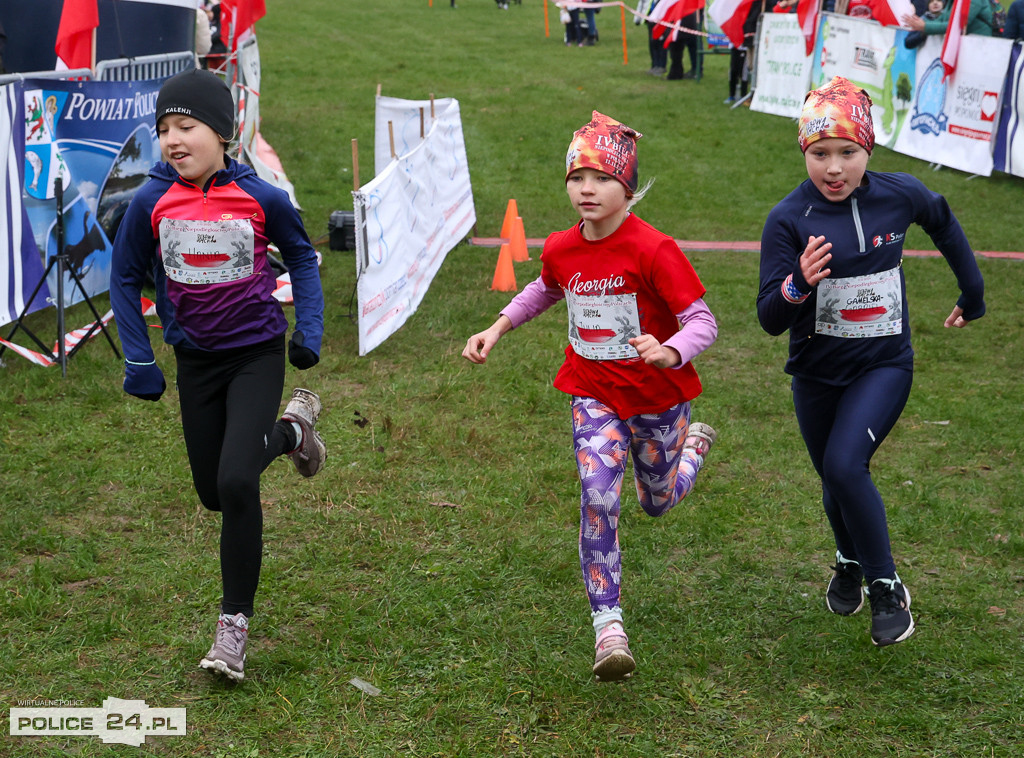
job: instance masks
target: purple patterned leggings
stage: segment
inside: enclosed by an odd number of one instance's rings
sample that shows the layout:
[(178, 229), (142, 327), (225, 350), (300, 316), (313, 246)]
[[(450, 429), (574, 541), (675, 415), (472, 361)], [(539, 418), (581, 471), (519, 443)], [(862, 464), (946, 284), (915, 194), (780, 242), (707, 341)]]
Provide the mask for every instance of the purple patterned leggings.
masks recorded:
[(582, 490), (579, 553), (584, 583), (593, 611), (607, 610), (619, 606), (621, 574), (621, 558), (618, 540), (618, 529), (622, 483), (627, 463), (627, 452), (632, 455), (637, 493), (641, 507), (651, 516), (661, 516), (686, 496), (694, 485), (702, 460), (691, 450), (682, 451), (689, 425), (690, 402), (681, 403), (660, 414), (640, 414), (622, 421), (611, 408), (592, 398), (573, 396), (572, 403), (574, 448)]

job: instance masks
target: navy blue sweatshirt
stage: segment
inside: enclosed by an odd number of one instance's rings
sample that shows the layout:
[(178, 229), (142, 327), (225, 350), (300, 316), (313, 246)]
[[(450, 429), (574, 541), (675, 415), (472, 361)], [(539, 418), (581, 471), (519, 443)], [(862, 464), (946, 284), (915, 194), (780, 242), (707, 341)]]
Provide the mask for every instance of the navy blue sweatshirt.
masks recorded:
[[(967, 320), (977, 319), (985, 313), (983, 279), (968, 240), (943, 196), (928, 190), (921, 181), (907, 174), (866, 172), (864, 182), (846, 199), (836, 203), (825, 198), (808, 178), (770, 212), (762, 234), (759, 290), (756, 307), (762, 329), (775, 336), (790, 330), (789, 356), (785, 372), (835, 385), (847, 385), (865, 371), (882, 366), (901, 366), (912, 369), (913, 358), (902, 258), (906, 232), (912, 222), (921, 225), (954, 271), (961, 294), (957, 302)], [(832, 243), (829, 279), (865, 276), (899, 268), (899, 284), (902, 295), (902, 333), (879, 337), (847, 338), (815, 333), (816, 294), (802, 276), (798, 260), (810, 236), (823, 236)], [(797, 289), (811, 295), (801, 303), (792, 303), (783, 294), (783, 284), (790, 274)]]

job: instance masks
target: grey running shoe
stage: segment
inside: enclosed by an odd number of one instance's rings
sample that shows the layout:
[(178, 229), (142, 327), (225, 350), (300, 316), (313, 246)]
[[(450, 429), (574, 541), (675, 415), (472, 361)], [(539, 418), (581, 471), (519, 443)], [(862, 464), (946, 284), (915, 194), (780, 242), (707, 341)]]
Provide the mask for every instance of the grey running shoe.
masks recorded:
[(215, 641), (207, 654), (200, 662), (200, 668), (218, 672), (235, 681), (244, 680), (244, 668), (248, 630), (248, 619), (240, 613), (233, 616), (222, 615), (218, 620)]
[(868, 594), (872, 614), (871, 635), (873, 643), (878, 646), (885, 646), (904, 641), (916, 630), (910, 611), (910, 594), (898, 577), (895, 579), (877, 579), (870, 583)]
[(716, 431), (709, 425), (699, 422), (695, 422), (690, 424), (684, 443), (684, 449), (688, 448), (692, 449), (705, 461), (708, 454), (717, 437)]
[(846, 616), (851, 615), (859, 611), (864, 606), (863, 574), (860, 564), (855, 561), (849, 561), (842, 558), (838, 550), (836, 564), (831, 567), (834, 573), (829, 582), (826, 594), (826, 601), (829, 610), (836, 614)]
[(296, 449), (287, 453), (300, 474), (305, 477), (311, 477), (317, 474), (322, 468), (327, 456), (326, 446), (319, 434), (314, 428), (322, 408), (319, 396), (311, 391), (301, 388), (295, 388), (281, 420), (297, 423), (302, 430), (302, 441)]
[(609, 626), (602, 630), (597, 639), (593, 672), (598, 681), (617, 681), (630, 677), (635, 669), (636, 665), (628, 646), (628, 638), (620, 626)]

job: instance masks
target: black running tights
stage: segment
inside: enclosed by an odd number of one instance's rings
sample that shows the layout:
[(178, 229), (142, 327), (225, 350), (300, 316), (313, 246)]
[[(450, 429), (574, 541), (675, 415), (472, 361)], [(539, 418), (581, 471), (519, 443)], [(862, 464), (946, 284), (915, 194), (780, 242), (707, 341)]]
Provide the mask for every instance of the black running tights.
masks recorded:
[(220, 552), (223, 592), (222, 613), (251, 615), (261, 567), (262, 545), (262, 510), (260, 498), (260, 475), (273, 459), (287, 450), (294, 437), (284, 424), (277, 424), (284, 382), (284, 337), (255, 345), (220, 351), (204, 351), (175, 347), (182, 426), (195, 489), (205, 508), (222, 513)]

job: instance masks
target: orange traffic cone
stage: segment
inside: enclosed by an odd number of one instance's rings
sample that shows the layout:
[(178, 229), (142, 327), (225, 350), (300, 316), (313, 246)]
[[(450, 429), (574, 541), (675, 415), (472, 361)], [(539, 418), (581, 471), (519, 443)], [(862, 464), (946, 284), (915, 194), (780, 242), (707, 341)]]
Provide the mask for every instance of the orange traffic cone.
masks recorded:
[(522, 262), (530, 260), (526, 242), (524, 225), (521, 217), (516, 216), (512, 226), (509, 241), (509, 246), (511, 250), (512, 260), (515, 262)]
[(509, 199), (499, 237), (506, 241), (510, 240), (514, 220), (518, 214), (516, 199)]
[(512, 292), (517, 290), (512, 257), (510, 245), (506, 243), (501, 245), (495, 272), (493, 280), (490, 289), (503, 292)]

